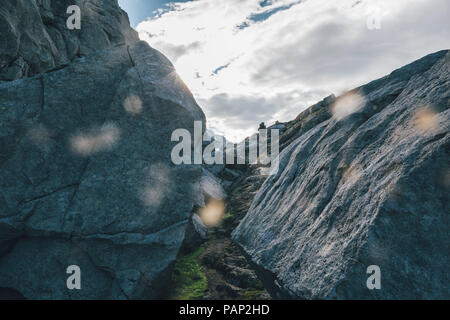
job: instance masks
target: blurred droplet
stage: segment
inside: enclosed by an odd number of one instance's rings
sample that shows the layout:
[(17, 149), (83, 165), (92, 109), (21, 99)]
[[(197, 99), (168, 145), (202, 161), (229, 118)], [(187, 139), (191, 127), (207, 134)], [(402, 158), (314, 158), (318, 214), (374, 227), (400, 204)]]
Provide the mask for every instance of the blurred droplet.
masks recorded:
[(124, 107), (126, 111), (132, 114), (140, 114), (142, 111), (142, 102), (140, 98), (134, 95), (131, 95), (125, 99), (124, 103)]
[(352, 166), (344, 171), (343, 175), (343, 179), (344, 183), (351, 182), (349, 183), (353, 183), (359, 180), (362, 174), (362, 171), (357, 167)]
[(144, 188), (141, 192), (141, 199), (145, 205), (157, 209), (161, 205), (165, 197), (171, 192), (170, 188), (171, 182), (170, 174), (170, 170), (168, 166), (164, 164), (155, 164), (150, 167), (148, 174), (146, 186)]
[(357, 93), (347, 93), (336, 101), (332, 107), (332, 112), (335, 119), (339, 121), (356, 112), (364, 106), (365, 102), (365, 98), (361, 94)]
[(154, 187), (147, 187), (144, 191), (142, 195), (143, 202), (148, 206), (156, 208), (161, 204), (163, 199), (164, 199), (165, 193), (163, 192), (163, 188), (156, 186), (152, 186)]
[(325, 257), (331, 254), (329, 253), (332, 253), (335, 245), (335, 243), (328, 243), (330, 244), (325, 244), (320, 250), (318, 254), (318, 255), (322, 257)]
[(414, 122), (416, 129), (423, 133), (428, 132), (434, 130), (438, 127), (439, 121), (437, 114), (429, 107), (423, 107), (416, 111), (414, 115)]
[(52, 133), (42, 124), (38, 124), (38, 125), (33, 126), (29, 132), (28, 131), (28, 136), (31, 142), (32, 143), (39, 148), (43, 149), (51, 145), (53, 141), (52, 137)]
[(86, 133), (82, 133), (77, 135), (72, 138), (71, 143), (73, 151), (81, 155), (85, 156), (89, 156), (96, 153), (110, 150), (118, 140), (120, 136), (120, 132), (118, 128), (114, 124), (110, 123), (99, 128), (93, 129)]
[(199, 211), (199, 215), (203, 222), (207, 227), (214, 227), (218, 226), (222, 222), (224, 215), (225, 209), (224, 202), (220, 200), (212, 200), (211, 202), (207, 204), (207, 206)]

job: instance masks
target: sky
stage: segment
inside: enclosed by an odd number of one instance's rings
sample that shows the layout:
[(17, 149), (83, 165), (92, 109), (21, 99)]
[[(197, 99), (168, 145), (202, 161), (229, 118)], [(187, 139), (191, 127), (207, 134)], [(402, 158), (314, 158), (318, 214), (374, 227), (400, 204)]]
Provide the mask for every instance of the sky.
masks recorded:
[(178, 73), (190, 89), (206, 114), (208, 128), (236, 143), (256, 131), (261, 121), (269, 125), (277, 121), (288, 121), (293, 119), (303, 110), (330, 94), (338, 95), (353, 88), (386, 75), (395, 69), (436, 51), (450, 48), (450, 0), (209, 0), (197, 0), (172, 2), (160, 0), (119, 0), (120, 6), (129, 13), (132, 24), (138, 31), (142, 40), (164, 53), (174, 64)]

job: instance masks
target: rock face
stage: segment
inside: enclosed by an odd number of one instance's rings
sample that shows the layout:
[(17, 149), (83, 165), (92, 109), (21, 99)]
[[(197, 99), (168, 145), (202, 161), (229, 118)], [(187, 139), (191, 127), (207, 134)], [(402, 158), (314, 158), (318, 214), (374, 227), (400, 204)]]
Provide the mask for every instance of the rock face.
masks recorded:
[[(302, 299), (449, 299), (448, 256), (450, 249), (450, 165), (450, 53), (443, 51), (431, 55), (393, 72), (388, 76), (356, 89), (337, 99), (332, 96), (302, 113), (296, 120), (286, 124), (286, 130), (281, 139), (280, 169), (277, 175), (269, 176), (254, 199), (246, 216), (234, 232), (233, 237), (260, 269), (265, 281), (275, 296)], [(379, 266), (381, 271), (381, 290), (369, 290), (366, 284), (368, 277), (367, 268), (372, 265)]]
[(192, 215), (192, 216), (187, 229), (182, 249), (185, 252), (191, 252), (198, 248), (201, 245), (208, 240), (208, 229), (203, 222), (199, 215), (196, 213)]
[[(38, 74), (53, 68), (68, 64), (77, 57), (85, 56), (99, 50), (138, 41), (138, 34), (130, 27), (128, 17), (125, 12), (120, 9), (116, 1), (96, 0), (61, 0), (57, 1), (45, 0), (4, 0), (0, 9), (0, 80), (13, 80)], [(68, 17), (67, 10), (70, 5), (78, 5), (81, 10), (81, 30), (69, 30), (66, 25)]]
[[(139, 40), (129, 26), (126, 14), (118, 8), (117, 1), (66, 1), (4, 0), (0, 12), (1, 46), (0, 57), (2, 79), (16, 81), (0, 83), (0, 289), (0, 293), (11, 291), (30, 299), (136, 299), (160, 297), (174, 261), (183, 242), (200, 186), (201, 167), (173, 165), (170, 158), (172, 148), (171, 133), (178, 128), (193, 130), (193, 121), (205, 121), (204, 115), (168, 60), (160, 53)], [(82, 29), (70, 31), (65, 29), (66, 6), (76, 3), (82, 7)], [(66, 268), (74, 264), (81, 268), (81, 290), (68, 290)], [(28, 19), (34, 24), (23, 23)]]

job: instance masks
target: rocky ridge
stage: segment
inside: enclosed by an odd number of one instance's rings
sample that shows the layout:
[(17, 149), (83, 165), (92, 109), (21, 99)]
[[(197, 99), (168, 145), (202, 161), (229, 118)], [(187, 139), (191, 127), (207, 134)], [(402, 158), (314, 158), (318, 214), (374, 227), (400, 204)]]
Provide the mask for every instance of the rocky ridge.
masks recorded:
[[(450, 238), (449, 164), (450, 54), (447, 50), (429, 55), (386, 76), (338, 97), (331, 96), (306, 110), (293, 121), (286, 123), (281, 139), (280, 171), (275, 175), (268, 177), (253, 200), (247, 214), (233, 233), (233, 238), (257, 266), (266, 286), (274, 297), (301, 299), (448, 299), (450, 295), (447, 267)], [(368, 277), (367, 268), (372, 265), (380, 266), (382, 281), (382, 290), (368, 290), (366, 283)]]

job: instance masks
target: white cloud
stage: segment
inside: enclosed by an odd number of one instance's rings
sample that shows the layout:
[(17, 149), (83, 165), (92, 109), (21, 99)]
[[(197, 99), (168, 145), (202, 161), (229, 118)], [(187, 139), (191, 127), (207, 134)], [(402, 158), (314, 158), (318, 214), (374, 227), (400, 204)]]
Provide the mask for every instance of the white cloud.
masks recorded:
[[(254, 132), (261, 121), (271, 122), (291, 120), (306, 107), (332, 92), (337, 94), (382, 76), (403, 65), (430, 53), (450, 47), (449, 20), (450, 2), (446, 0), (375, 0), (369, 1), (343, 0), (337, 1), (315, 0), (275, 0), (271, 1), (251, 0), (198, 0), (172, 4), (171, 9), (138, 25), (141, 37), (170, 58), (204, 110), (210, 126), (225, 134), (227, 138), (236, 141)], [(368, 17), (379, 14), (381, 29), (369, 29), (367, 25)]]

